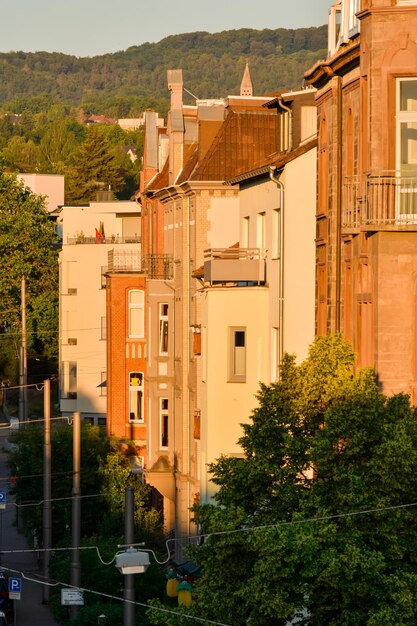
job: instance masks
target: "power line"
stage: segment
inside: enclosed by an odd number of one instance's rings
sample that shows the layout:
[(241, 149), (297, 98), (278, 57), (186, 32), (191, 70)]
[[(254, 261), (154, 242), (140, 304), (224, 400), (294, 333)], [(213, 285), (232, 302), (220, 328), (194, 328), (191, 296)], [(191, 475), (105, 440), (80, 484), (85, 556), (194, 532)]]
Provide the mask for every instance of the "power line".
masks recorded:
[(25, 580), (35, 583), (45, 585), (52, 587), (62, 586), (66, 588), (71, 588), (79, 591), (93, 594), (101, 597), (131, 604), (167, 614), (178, 616), (182, 618), (216, 626), (232, 626), (232, 625), (221, 622), (214, 621), (206, 618), (202, 618), (170, 609), (150, 605), (135, 601), (129, 600), (116, 596), (102, 592), (81, 587), (77, 587), (60, 581), (48, 582), (32, 578), (26, 575), (25, 572), (2, 566), (3, 570), (16, 574), (20, 574)]

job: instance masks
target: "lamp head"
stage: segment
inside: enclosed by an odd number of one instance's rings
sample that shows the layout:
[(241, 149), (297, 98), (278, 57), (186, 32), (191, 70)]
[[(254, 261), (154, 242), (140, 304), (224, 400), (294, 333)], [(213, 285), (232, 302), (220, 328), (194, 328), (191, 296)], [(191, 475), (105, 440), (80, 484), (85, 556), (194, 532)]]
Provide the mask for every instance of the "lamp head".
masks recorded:
[(127, 548), (129, 549), (120, 554), (116, 555), (115, 564), (116, 568), (123, 574), (128, 574), (145, 573), (150, 564), (149, 555), (147, 552), (141, 552), (133, 548)]

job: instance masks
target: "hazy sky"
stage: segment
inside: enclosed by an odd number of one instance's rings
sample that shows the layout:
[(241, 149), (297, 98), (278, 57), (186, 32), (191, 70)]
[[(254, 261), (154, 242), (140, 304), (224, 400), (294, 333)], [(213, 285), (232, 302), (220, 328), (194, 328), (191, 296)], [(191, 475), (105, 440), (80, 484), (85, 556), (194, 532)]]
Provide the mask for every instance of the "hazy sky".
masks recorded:
[(197, 31), (217, 32), (247, 27), (259, 29), (268, 28), (293, 28), (322, 25), (327, 22), (327, 16), (332, 0), (128, 0), (0, 0), (0, 51), (50, 51), (63, 52), (80, 56), (90, 56), (121, 50), (146, 42), (156, 42), (169, 35)]

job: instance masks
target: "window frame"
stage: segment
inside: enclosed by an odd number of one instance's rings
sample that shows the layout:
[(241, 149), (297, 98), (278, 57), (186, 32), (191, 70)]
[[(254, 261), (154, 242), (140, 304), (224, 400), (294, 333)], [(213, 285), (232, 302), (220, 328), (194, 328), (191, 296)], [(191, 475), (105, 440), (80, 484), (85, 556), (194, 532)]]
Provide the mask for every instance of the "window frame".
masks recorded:
[[(143, 339), (145, 336), (145, 294), (144, 290), (138, 289), (129, 289), (128, 292), (128, 337), (132, 339)], [(133, 332), (134, 328), (132, 328), (134, 324), (133, 323), (132, 316), (134, 311), (139, 311), (139, 324), (140, 328), (138, 333)], [(141, 294), (141, 302), (138, 303), (130, 301), (133, 294)]]
[[(159, 400), (159, 442), (161, 451), (169, 448), (169, 398), (165, 397), (161, 397)], [(166, 407), (162, 406), (165, 401), (166, 403)], [(163, 442), (165, 437), (165, 443)]]
[[(131, 371), (128, 375), (128, 411), (129, 423), (144, 423), (145, 419), (144, 418), (144, 373), (137, 371)], [(140, 407), (139, 413), (141, 417), (130, 417), (136, 414), (136, 411), (132, 411), (133, 402), (132, 401), (133, 399), (132, 394), (136, 392), (138, 393), (140, 404), (138, 404), (138, 398), (136, 398), (135, 407)], [(138, 378), (139, 381), (138, 384), (132, 384), (133, 378)]]
[[(159, 336), (159, 341), (158, 350), (159, 356), (168, 356), (169, 350), (169, 306), (167, 302), (159, 303), (159, 326), (158, 330)], [(163, 313), (164, 307), (166, 307), (166, 313)], [(166, 346), (166, 350), (161, 349)]]
[[(247, 331), (246, 327), (240, 326), (229, 327), (229, 355), (228, 382), (246, 382), (247, 374)], [(240, 346), (236, 345), (237, 333), (243, 333), (244, 339), (244, 345)], [(243, 358), (243, 368), (241, 362)], [(238, 350), (243, 347), (243, 350)], [(241, 367), (243, 371), (240, 371)]]

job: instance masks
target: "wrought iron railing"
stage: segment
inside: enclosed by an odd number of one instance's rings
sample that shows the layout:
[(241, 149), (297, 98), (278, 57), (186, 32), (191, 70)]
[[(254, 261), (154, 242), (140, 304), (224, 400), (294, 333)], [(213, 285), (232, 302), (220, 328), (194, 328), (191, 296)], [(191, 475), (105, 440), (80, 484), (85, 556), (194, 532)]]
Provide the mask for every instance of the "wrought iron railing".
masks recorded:
[(401, 176), (395, 172), (368, 173), (361, 181), (358, 177), (346, 178), (344, 185), (342, 223), (344, 227), (380, 226), (411, 225), (417, 225), (417, 177), (407, 176)]
[(152, 279), (163, 279), (168, 280), (173, 277), (173, 268), (172, 257), (168, 255), (150, 255), (143, 257), (140, 250), (111, 250), (108, 254), (108, 272), (139, 272), (145, 274)]

